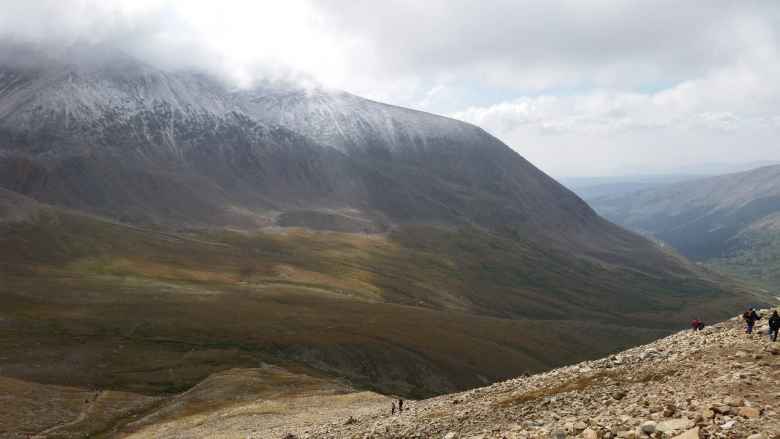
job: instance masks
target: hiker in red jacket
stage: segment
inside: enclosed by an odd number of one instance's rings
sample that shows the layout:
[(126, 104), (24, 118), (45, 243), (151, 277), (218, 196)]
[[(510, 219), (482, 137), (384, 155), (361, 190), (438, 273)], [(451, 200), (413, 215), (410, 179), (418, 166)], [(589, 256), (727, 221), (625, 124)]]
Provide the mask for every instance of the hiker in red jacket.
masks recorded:
[(700, 319), (696, 318), (691, 323), (692, 330), (695, 332), (695, 331), (699, 331), (703, 329), (704, 325), (702, 321)]

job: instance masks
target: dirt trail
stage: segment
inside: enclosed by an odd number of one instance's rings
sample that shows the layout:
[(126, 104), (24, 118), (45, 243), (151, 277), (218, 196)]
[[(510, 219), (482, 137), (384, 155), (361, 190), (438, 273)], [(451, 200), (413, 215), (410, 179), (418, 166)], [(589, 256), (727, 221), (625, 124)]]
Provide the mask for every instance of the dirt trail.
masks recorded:
[(98, 391), (92, 400), (88, 402), (76, 418), (70, 421), (53, 426), (33, 436), (33, 439), (45, 439), (51, 434), (62, 429), (71, 427), (85, 421), (92, 413), (97, 403), (104, 395), (108, 393), (107, 391)]

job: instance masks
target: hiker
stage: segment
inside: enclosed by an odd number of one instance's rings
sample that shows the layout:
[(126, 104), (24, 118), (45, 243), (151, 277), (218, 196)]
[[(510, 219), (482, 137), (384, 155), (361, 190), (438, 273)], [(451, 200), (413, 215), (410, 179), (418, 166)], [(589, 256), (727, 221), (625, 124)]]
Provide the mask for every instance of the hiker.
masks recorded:
[(396, 407), (395, 402), (392, 402), (391, 407), (391, 415), (394, 415), (396, 410)]
[(403, 399), (398, 399), (398, 408), (399, 414), (403, 412)]
[(743, 314), (743, 318), (746, 323), (746, 334), (752, 334), (753, 327), (756, 321), (760, 320), (761, 317), (757, 314), (754, 308), (748, 310)]
[(691, 323), (692, 330), (695, 332), (698, 331), (702, 330), (704, 325), (702, 321), (700, 319), (696, 318)]
[(769, 319), (769, 336), (771, 341), (776, 342), (778, 335), (778, 331), (780, 331), (780, 317), (777, 310), (775, 310), (772, 315)]

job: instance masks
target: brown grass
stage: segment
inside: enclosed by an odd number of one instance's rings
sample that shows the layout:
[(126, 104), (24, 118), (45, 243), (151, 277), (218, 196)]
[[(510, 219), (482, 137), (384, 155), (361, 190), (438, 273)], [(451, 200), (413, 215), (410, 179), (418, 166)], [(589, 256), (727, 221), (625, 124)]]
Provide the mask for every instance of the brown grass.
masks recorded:
[(496, 405), (500, 407), (507, 407), (534, 401), (553, 396), (565, 393), (582, 391), (605, 380), (614, 378), (617, 374), (612, 371), (600, 371), (593, 374), (578, 377), (574, 379), (548, 387), (544, 387), (527, 391), (519, 394), (515, 394), (509, 397), (496, 402)]

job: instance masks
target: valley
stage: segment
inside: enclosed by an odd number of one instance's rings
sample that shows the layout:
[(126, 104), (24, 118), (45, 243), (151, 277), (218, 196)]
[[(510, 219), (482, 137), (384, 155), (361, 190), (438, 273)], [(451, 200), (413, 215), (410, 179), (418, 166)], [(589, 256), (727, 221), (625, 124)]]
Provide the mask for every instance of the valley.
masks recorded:
[(779, 217), (780, 167), (774, 165), (746, 171), (667, 185), (656, 189), (649, 189), (624, 195), (599, 197), (593, 200), (592, 205), (605, 217), (630, 229), (661, 240), (691, 259), (702, 262), (732, 275), (739, 276), (766, 289), (775, 289), (778, 284), (777, 270), (780, 251), (777, 238), (780, 227)]

